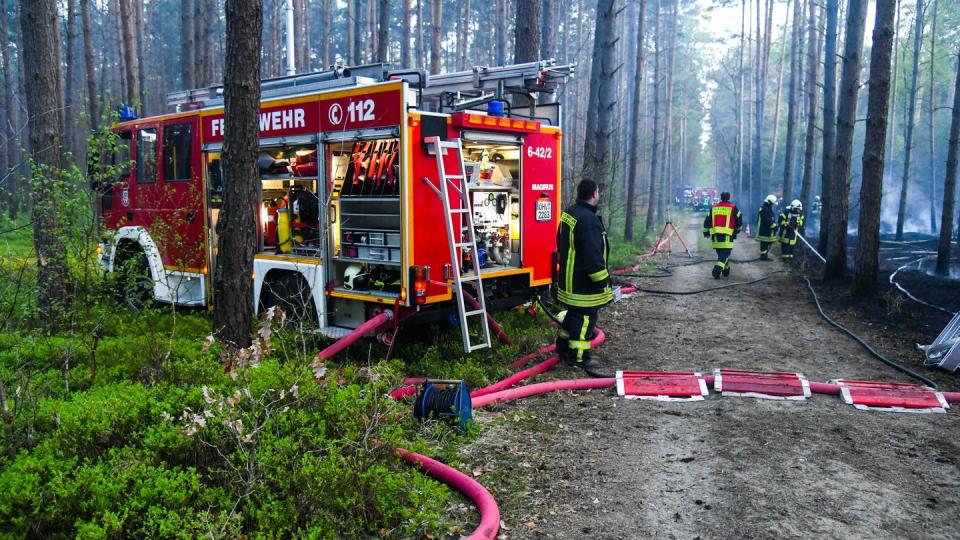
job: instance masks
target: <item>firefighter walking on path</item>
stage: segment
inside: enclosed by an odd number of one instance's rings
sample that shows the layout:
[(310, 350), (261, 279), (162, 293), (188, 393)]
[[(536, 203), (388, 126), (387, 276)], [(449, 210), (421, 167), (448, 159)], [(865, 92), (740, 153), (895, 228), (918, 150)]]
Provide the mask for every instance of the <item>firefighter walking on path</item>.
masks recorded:
[(596, 210), (600, 195), (598, 185), (595, 181), (584, 179), (577, 185), (577, 202), (561, 214), (557, 238), (559, 273), (557, 277), (557, 298), (567, 308), (556, 342), (558, 356), (569, 364), (577, 366), (592, 374), (601, 366), (590, 354), (599, 308), (613, 301), (610, 275), (607, 267), (608, 249), (605, 227)]
[(757, 232), (756, 238), (760, 243), (760, 260), (770, 260), (768, 255), (770, 247), (778, 240), (776, 234), (777, 226), (777, 217), (774, 210), (777, 200), (776, 196), (772, 194), (765, 198), (761, 207), (758, 212)]
[(804, 217), (802, 213), (802, 205), (801, 201), (795, 199), (790, 204), (780, 215), (779, 222), (779, 236), (782, 259), (789, 261), (793, 259), (793, 255), (794, 247), (797, 243), (798, 230), (803, 227), (804, 221)]
[(739, 209), (730, 200), (730, 192), (722, 192), (721, 201), (713, 205), (704, 222), (703, 234), (705, 238), (711, 238), (712, 246), (716, 251), (718, 259), (712, 271), (712, 275), (716, 279), (721, 276), (730, 276), (730, 264), (729, 259), (732, 252), (734, 241), (741, 230), (742, 224), (742, 215)]

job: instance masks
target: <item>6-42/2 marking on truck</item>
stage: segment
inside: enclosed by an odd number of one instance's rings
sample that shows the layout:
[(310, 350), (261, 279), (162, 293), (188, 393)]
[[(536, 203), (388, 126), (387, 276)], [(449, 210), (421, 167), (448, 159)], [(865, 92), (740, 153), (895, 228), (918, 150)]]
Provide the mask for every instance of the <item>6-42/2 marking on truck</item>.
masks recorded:
[(535, 157), (543, 159), (552, 159), (552, 148), (544, 147), (539, 147), (527, 146), (527, 156), (531, 158)]

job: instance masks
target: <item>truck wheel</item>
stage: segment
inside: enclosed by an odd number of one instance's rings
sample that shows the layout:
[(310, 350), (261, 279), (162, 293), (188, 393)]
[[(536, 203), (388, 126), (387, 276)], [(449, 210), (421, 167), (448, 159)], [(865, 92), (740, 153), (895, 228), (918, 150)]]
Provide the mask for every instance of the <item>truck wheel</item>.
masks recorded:
[(290, 321), (308, 327), (315, 327), (318, 321), (310, 287), (300, 274), (292, 273), (284, 273), (273, 279), (268, 278), (265, 282), (261, 294), (261, 309), (266, 310), (272, 307), (279, 307)]
[(114, 288), (116, 296), (118, 302), (138, 311), (148, 308), (152, 304), (154, 283), (149, 268), (146, 255), (141, 249), (128, 253), (122, 258), (120, 264), (114, 267), (117, 275), (117, 281)]

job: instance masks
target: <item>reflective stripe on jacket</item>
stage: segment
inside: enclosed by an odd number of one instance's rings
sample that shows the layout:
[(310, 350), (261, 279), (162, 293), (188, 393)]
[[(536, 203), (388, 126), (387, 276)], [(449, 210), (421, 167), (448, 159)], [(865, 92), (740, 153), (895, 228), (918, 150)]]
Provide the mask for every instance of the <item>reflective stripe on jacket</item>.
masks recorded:
[(789, 210), (785, 210), (780, 215), (779, 239), (781, 243), (785, 243), (794, 246), (797, 242), (797, 230), (803, 226), (805, 217), (801, 214), (792, 214)]
[(712, 242), (712, 247), (715, 249), (732, 248), (735, 235), (739, 234), (742, 226), (742, 215), (740, 211), (733, 203), (727, 202), (721, 202), (713, 205), (710, 212), (704, 221), (704, 233), (710, 235)]
[(613, 296), (607, 262), (609, 251), (605, 228), (595, 208), (582, 201), (579, 201), (562, 213), (557, 235), (557, 246), (559, 267), (558, 300), (567, 305), (577, 307), (595, 307), (605, 305), (613, 300)]

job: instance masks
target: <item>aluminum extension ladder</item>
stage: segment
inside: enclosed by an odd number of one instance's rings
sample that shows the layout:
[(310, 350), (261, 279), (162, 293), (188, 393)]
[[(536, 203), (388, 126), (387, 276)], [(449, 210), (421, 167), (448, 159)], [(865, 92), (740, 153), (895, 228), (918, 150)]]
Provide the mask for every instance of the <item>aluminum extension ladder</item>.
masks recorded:
[[(450, 252), (454, 294), (456, 298), (464, 350), (466, 354), (479, 349), (490, 347), (490, 332), (487, 320), (487, 313), (477, 252), (472, 213), (472, 203), (464, 174), (466, 170), (464, 166), (462, 148), (460, 139), (445, 141), (435, 136), (425, 139), (428, 151), (436, 156), (440, 185), (436, 185), (428, 178), (424, 176), (423, 181), (435, 191), (442, 199)], [(463, 286), (466, 282), (472, 284), (476, 291), (479, 308), (467, 310)], [(444, 158), (450, 150), (455, 151), (460, 172), (453, 174), (447, 174)], [(481, 341), (472, 342), (468, 323), (473, 318), (479, 318), (482, 331)], [(462, 273), (462, 254), (470, 253), (470, 271), (466, 274)], [(459, 196), (451, 201), (450, 190), (455, 191)], [(457, 223), (455, 216), (460, 215), (461, 221)]]
[(925, 365), (936, 365), (943, 369), (952, 372), (957, 371), (960, 366), (960, 312), (958, 312), (941, 332), (931, 345), (923, 346), (918, 345), (919, 349), (925, 353)]

